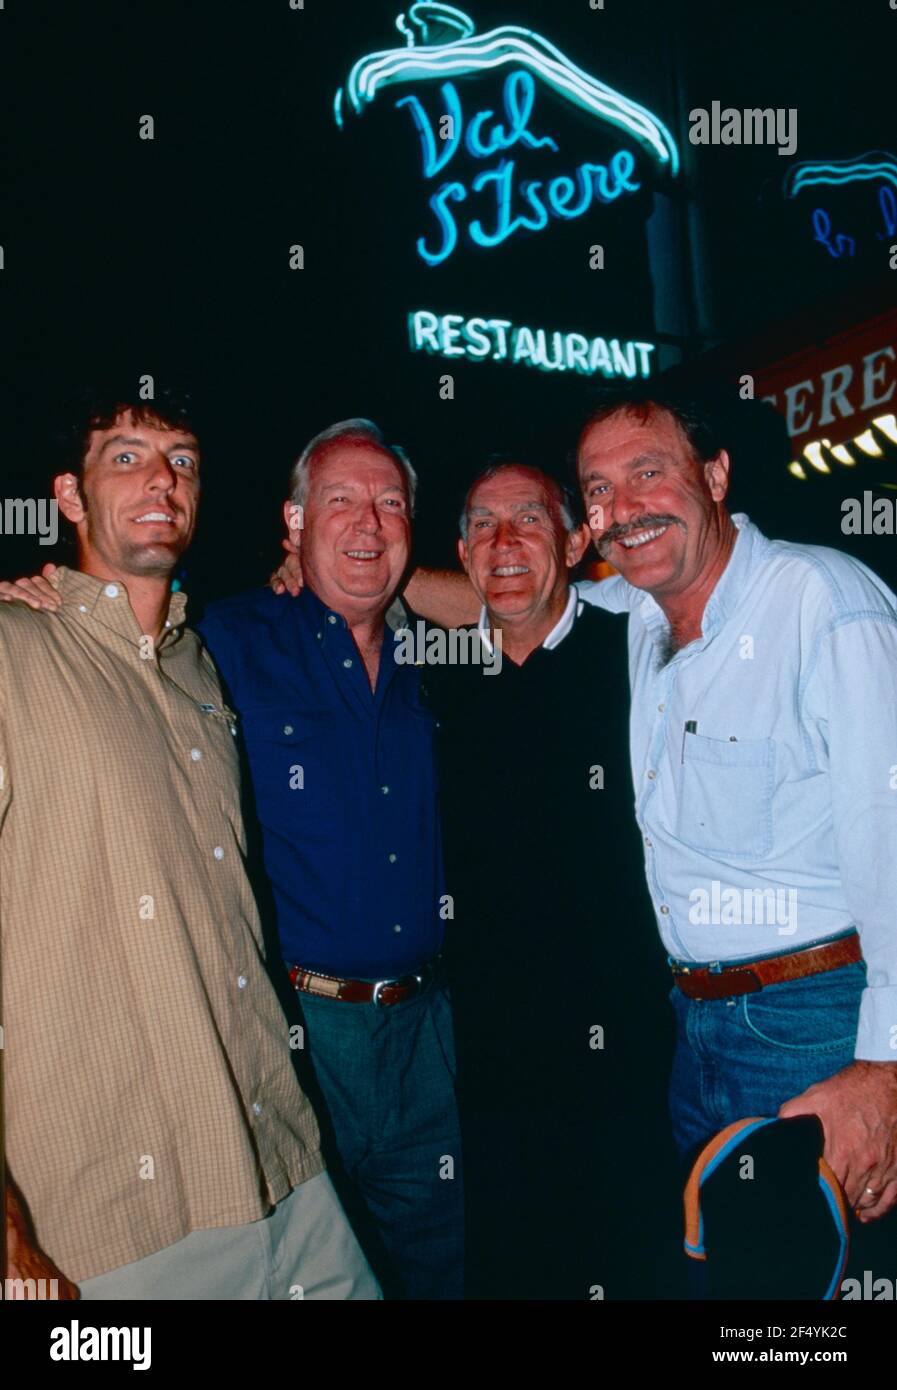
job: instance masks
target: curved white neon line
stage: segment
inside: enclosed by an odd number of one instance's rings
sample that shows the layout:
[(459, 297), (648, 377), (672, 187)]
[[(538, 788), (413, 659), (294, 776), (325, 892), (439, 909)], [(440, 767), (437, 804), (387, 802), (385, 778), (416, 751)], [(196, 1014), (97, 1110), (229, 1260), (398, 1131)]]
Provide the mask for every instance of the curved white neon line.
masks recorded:
[[(633, 121), (631, 128), (638, 131), (655, 144), (662, 159), (666, 161), (667, 155), (662, 143), (653, 141), (654, 132), (658, 127), (649, 113), (601, 84), (568, 73), (560, 62), (535, 57), (523, 46), (515, 53), (506, 51), (491, 59), (483, 58), (474, 64), (460, 64), (458, 60), (458, 46), (453, 46), (453, 54), (425, 56), (415, 49), (413, 56), (404, 54), (398, 58), (393, 54), (364, 75), (360, 83), (364, 100), (373, 101), (377, 86), (386, 85), (405, 68), (407, 80), (441, 74), (452, 76), (459, 75), (473, 67), (479, 71), (515, 61), (534, 67), (555, 87), (577, 90), (584, 105), (591, 105), (610, 119), (616, 118), (628, 125), (627, 116), (642, 117), (641, 122)], [(357, 95), (353, 101), (356, 111), (360, 109), (361, 102)], [(494, 43), (483, 47), (484, 53), (495, 47)], [(498, 47), (510, 47), (497, 40)]]
[(789, 197), (794, 197), (802, 188), (819, 184), (838, 186), (852, 182), (879, 179), (884, 179), (897, 185), (897, 158), (886, 151), (871, 151), (851, 159), (830, 161), (804, 162), (792, 168), (786, 176), (785, 187)]
[(863, 166), (852, 171), (834, 171), (830, 173), (823, 171), (808, 173), (795, 179), (792, 191), (792, 197), (803, 188), (823, 184), (838, 186), (852, 182), (876, 179), (885, 179), (897, 185), (897, 166), (879, 165), (881, 166)]
[[(652, 113), (581, 70), (545, 38), (517, 26), (504, 26), (466, 42), (462, 40), (423, 49), (412, 47), (380, 51), (358, 61), (351, 70), (345, 87), (350, 103), (359, 115), (364, 104), (372, 102), (379, 87), (423, 77), (457, 76), (516, 62), (537, 72), (549, 85), (595, 115), (628, 130), (642, 143), (650, 147), (663, 165), (669, 163), (672, 174), (678, 170), (678, 149), (669, 131)], [(498, 50), (495, 57), (486, 56)]]
[[(652, 148), (661, 163), (670, 162), (673, 173), (678, 168), (678, 155), (672, 139), (664, 129), (634, 103), (630, 103), (611, 91), (597, 95), (594, 90), (588, 90), (583, 82), (566, 80), (567, 76), (558, 65), (545, 60), (535, 61), (527, 54), (517, 55), (505, 53), (493, 59), (481, 59), (476, 65), (476, 70), (483, 70), (516, 61), (523, 67), (534, 68), (545, 81), (557, 90), (575, 96), (578, 87), (579, 105), (612, 123), (629, 129), (635, 137)], [(459, 75), (458, 65), (420, 64), (410, 71), (402, 72), (402, 64), (375, 74), (372, 79), (378, 85), (386, 85), (396, 73), (405, 80), (445, 73), (449, 75)], [(464, 65), (459, 72), (469, 72), (472, 65)]]
[[(492, 59), (483, 58), (476, 65), (476, 70), (486, 70), (511, 62), (518, 62), (523, 66), (533, 67), (553, 86), (559, 89), (578, 90), (581, 104), (612, 121), (629, 127), (632, 131), (652, 144), (664, 162), (669, 158), (662, 142), (655, 138), (655, 128), (651, 118), (613, 92), (602, 93), (598, 97), (582, 82), (564, 81), (566, 74), (559, 70), (559, 65), (546, 62), (532, 63), (527, 54), (517, 55), (503, 53)], [(402, 73), (403, 64), (398, 63), (370, 76), (375, 90), (364, 94), (366, 101), (373, 100), (377, 85), (387, 85), (398, 73), (407, 80), (444, 74), (450, 76), (470, 71), (470, 65), (447, 64), (433, 63), (424, 60)], [(356, 101), (356, 110), (360, 109), (360, 102)]]
[[(564, 59), (552, 60), (534, 52), (528, 44), (496, 38), (487, 43), (488, 35), (483, 35), (475, 50), (458, 44), (446, 45), (438, 52), (423, 53), (419, 50), (392, 51), (371, 62), (357, 81), (355, 91), (349, 90), (353, 105), (358, 112), (363, 100), (372, 102), (378, 87), (399, 80), (443, 74), (452, 76), (514, 62), (533, 68), (552, 86), (561, 91), (577, 95), (581, 105), (613, 123), (627, 127), (638, 138), (653, 148), (662, 163), (670, 161), (674, 173), (678, 165), (677, 152), (669, 132), (647, 111), (599, 82), (571, 69)], [(481, 56), (496, 48), (503, 50), (493, 60)]]

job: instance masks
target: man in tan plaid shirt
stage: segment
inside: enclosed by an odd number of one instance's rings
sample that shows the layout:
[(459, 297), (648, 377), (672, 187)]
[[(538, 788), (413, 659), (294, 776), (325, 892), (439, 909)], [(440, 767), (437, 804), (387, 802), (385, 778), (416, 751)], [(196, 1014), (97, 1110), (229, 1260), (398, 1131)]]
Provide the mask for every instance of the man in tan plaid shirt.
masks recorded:
[(245, 851), (233, 717), (224, 706), (214, 666), (184, 622), (184, 595), (170, 592), (171, 573), (193, 535), (199, 492), (199, 449), (185, 408), (173, 399), (155, 403), (114, 399), (89, 406), (72, 470), (55, 479), (57, 503), (78, 534), (79, 569), (58, 571), (62, 608), (54, 623), (20, 604), (0, 610), (0, 882), (7, 1175), (6, 1231), (9, 1278), (57, 1279), (60, 1295), (87, 1298), (378, 1298), (380, 1293), (324, 1171), (315, 1117), (295, 1078), (289, 1026), (266, 973), (259, 917), (244, 868)]

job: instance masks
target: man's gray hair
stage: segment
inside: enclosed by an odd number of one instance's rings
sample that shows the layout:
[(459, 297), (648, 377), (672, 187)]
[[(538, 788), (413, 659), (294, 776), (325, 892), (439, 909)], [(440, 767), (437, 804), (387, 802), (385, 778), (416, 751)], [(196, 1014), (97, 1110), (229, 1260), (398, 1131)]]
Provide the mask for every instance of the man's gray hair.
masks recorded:
[(506, 469), (519, 467), (540, 475), (548, 486), (554, 497), (562, 523), (566, 532), (571, 532), (579, 525), (577, 500), (569, 488), (550, 475), (531, 465), (518, 463), (511, 459), (492, 463), (474, 479), (467, 491), (459, 519), (459, 530), (462, 538), (466, 543), (468, 536), (468, 515), (471, 496), (478, 486)]
[(417, 486), (417, 475), (403, 449), (397, 445), (387, 443), (384, 434), (374, 422), (364, 418), (356, 417), (335, 423), (314, 436), (305, 447), (291, 470), (289, 484), (290, 500), (304, 507), (308, 493), (310, 464), (316, 455), (329, 445), (343, 440), (360, 442), (372, 445), (394, 462), (404, 477), (408, 496), (409, 512), (413, 516)]

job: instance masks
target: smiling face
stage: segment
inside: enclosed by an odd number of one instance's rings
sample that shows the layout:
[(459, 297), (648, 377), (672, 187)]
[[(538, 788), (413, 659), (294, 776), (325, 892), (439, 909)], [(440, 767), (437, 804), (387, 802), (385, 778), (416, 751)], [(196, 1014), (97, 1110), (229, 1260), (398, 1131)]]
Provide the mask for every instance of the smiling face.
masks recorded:
[(675, 418), (666, 411), (652, 410), (642, 422), (637, 415), (621, 410), (585, 429), (578, 448), (578, 476), (597, 551), (633, 585), (646, 590), (659, 600), (684, 596), (715, 563), (730, 524), (723, 504), (728, 482), (729, 459), (724, 451), (705, 464), (698, 461)]
[[(408, 564), (411, 537), (409, 500), (405, 476), (396, 462), (372, 443), (338, 439), (324, 446), (310, 462), (307, 495), (302, 509), (301, 562), (305, 581), (323, 602), (350, 620), (386, 610)], [(285, 504), (285, 515), (288, 526), (291, 503)]]
[(76, 477), (67, 473), (56, 480), (55, 493), (63, 514), (76, 525), (82, 569), (100, 575), (168, 577), (191, 540), (195, 526), (199, 492), (199, 451), (196, 438), (188, 432), (136, 420), (130, 411), (124, 411), (109, 428), (91, 431), (84, 460), (80, 495)]
[(491, 616), (502, 621), (535, 619), (542, 611), (564, 600), (567, 592), (569, 569), (578, 562), (587, 541), (582, 527), (567, 533), (560, 511), (558, 493), (549, 480), (537, 470), (520, 465), (507, 465), (475, 486), (467, 501), (467, 541), (459, 540), (459, 555), (474, 589)]

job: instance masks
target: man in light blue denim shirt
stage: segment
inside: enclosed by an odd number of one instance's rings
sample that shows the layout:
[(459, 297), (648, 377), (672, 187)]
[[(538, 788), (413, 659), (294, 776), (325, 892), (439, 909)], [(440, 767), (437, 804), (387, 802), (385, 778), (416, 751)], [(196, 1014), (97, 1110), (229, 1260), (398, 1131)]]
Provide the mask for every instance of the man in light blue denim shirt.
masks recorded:
[(729, 459), (709, 420), (669, 395), (642, 393), (606, 404), (589, 420), (579, 439), (578, 475), (599, 552), (620, 574), (606, 582), (579, 586), (584, 599), (629, 614), (632, 766), (649, 890), (673, 971), (678, 1040), (671, 1084), (673, 1127), (683, 1156), (733, 1120), (750, 1115), (818, 1113), (825, 1129), (825, 1154), (862, 1221), (874, 1221), (897, 1204), (897, 598), (868, 568), (836, 550), (769, 540), (743, 515), (726, 511)]

